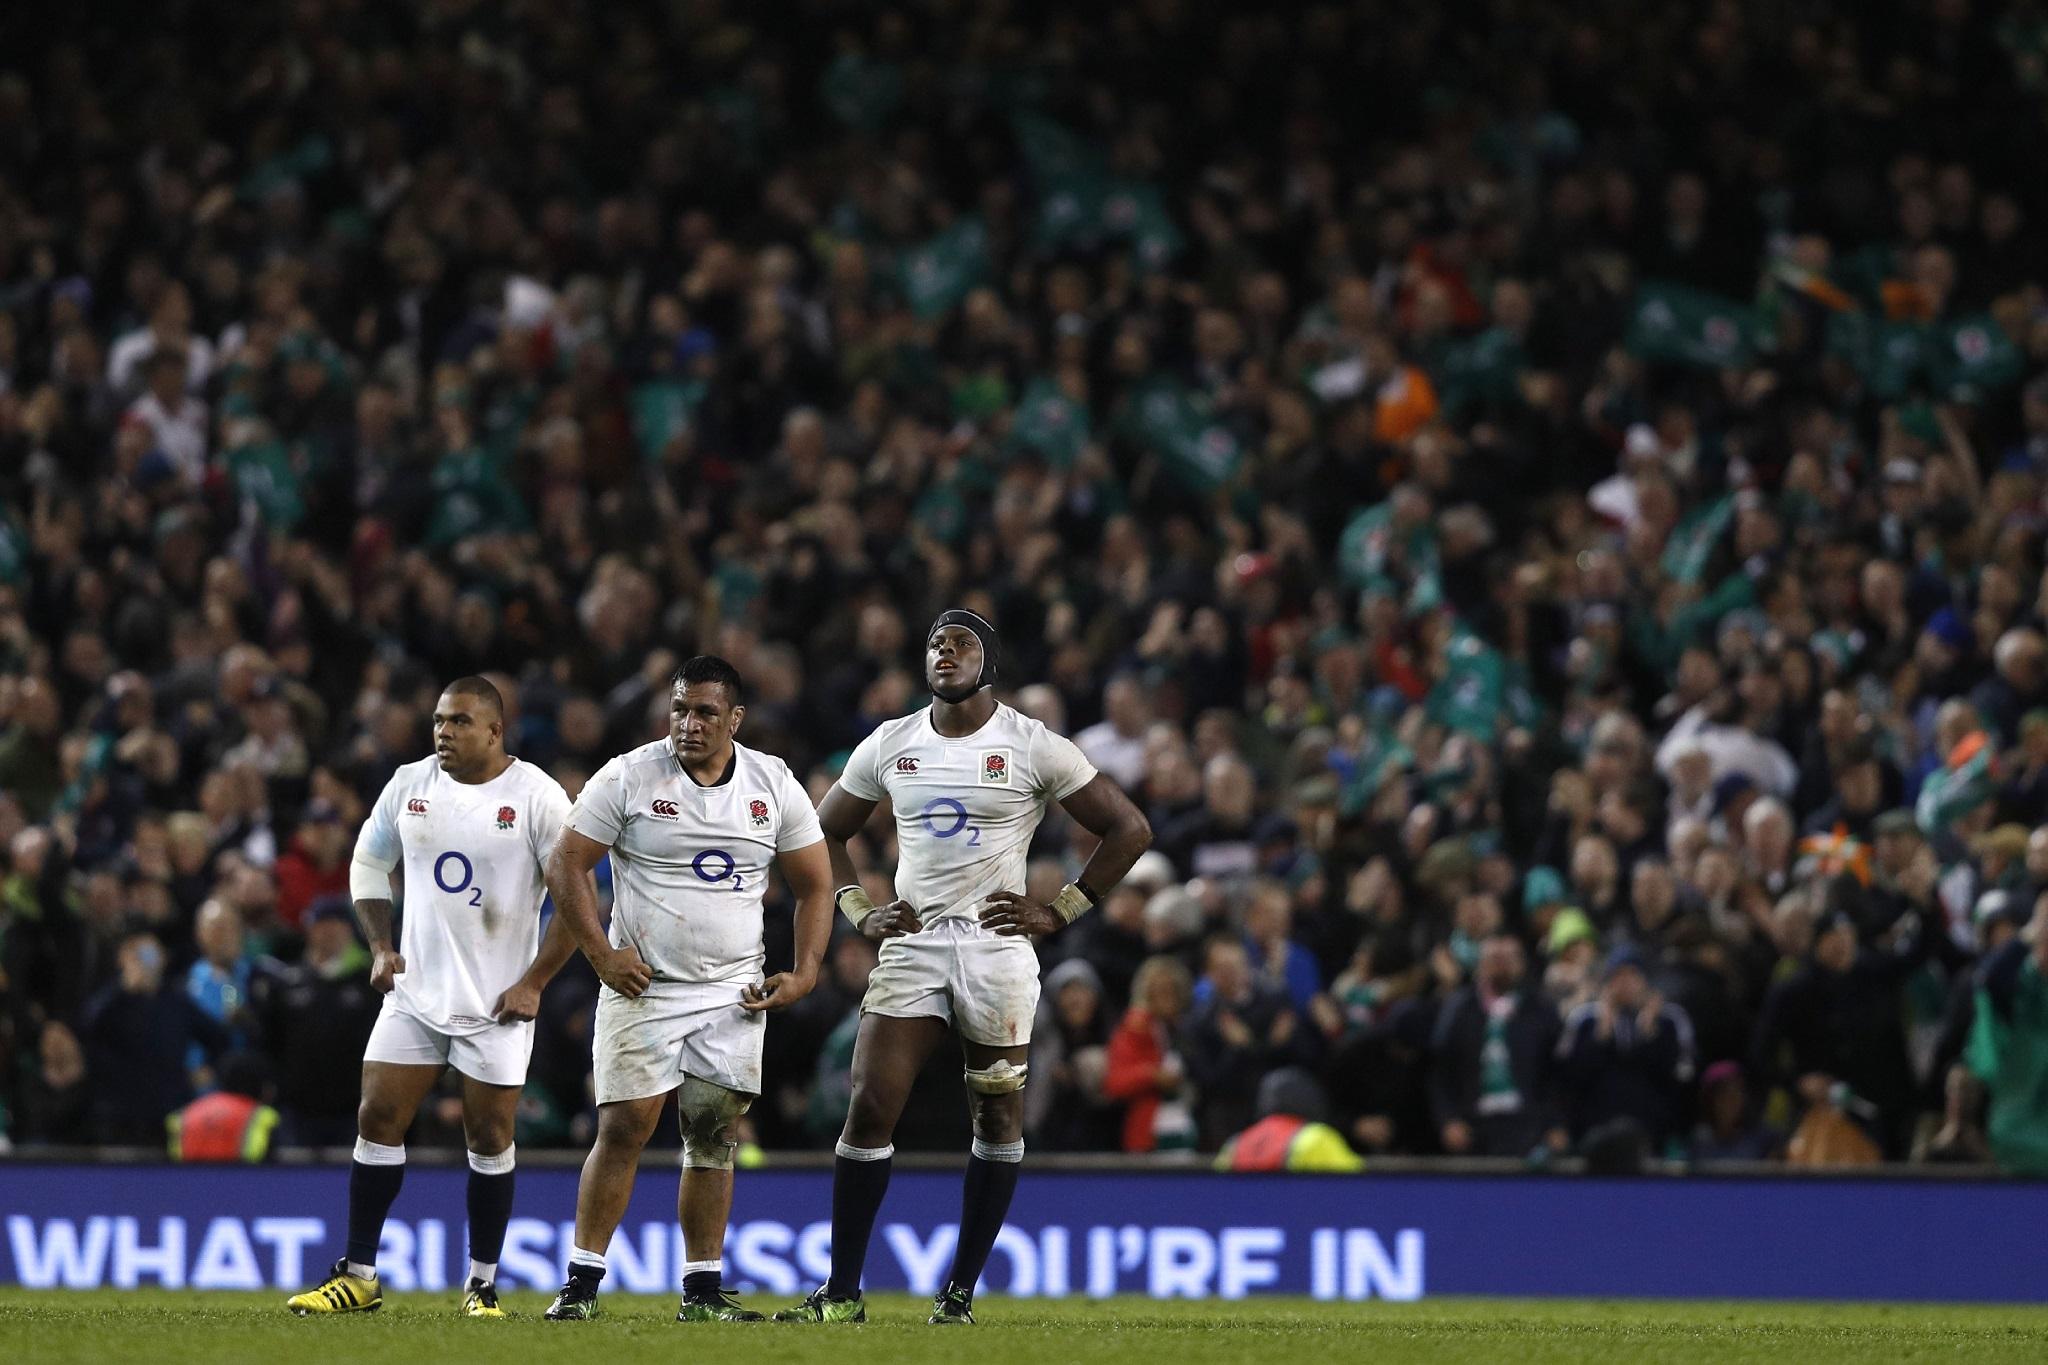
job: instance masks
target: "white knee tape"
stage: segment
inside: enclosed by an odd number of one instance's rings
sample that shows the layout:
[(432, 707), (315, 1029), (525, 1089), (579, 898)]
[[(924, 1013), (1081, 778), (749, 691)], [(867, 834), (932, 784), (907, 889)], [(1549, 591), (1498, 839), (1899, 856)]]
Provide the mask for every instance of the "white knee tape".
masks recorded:
[(1014, 1065), (1006, 1059), (1000, 1059), (986, 1068), (966, 1068), (963, 1073), (969, 1089), (981, 1094), (996, 1095), (1011, 1093), (1023, 1089), (1028, 1077), (1028, 1064)]
[(508, 1146), (504, 1151), (495, 1155), (487, 1155), (472, 1151), (467, 1152), (468, 1163), (471, 1170), (483, 1175), (498, 1175), (512, 1172), (515, 1168), (516, 1146)]
[(367, 1166), (399, 1166), (406, 1164), (406, 1148), (402, 1145), (389, 1145), (373, 1143), (359, 1136), (354, 1147), (354, 1160)]
[(682, 1163), (685, 1168), (731, 1169), (737, 1144), (736, 1122), (751, 1107), (752, 1097), (693, 1076), (686, 1079), (678, 1091), (678, 1110), (683, 1139)]
[(977, 1136), (972, 1141), (971, 1148), (973, 1155), (989, 1162), (1020, 1163), (1023, 1159), (1025, 1145), (1022, 1139), (1008, 1143), (990, 1143)]

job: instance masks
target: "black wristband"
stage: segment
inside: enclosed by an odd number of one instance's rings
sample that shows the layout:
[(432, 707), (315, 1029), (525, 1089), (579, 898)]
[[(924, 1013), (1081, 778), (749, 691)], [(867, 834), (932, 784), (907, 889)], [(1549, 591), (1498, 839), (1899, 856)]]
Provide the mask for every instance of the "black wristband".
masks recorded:
[(1087, 899), (1091, 908), (1100, 907), (1101, 896), (1083, 880), (1077, 877), (1072, 884)]

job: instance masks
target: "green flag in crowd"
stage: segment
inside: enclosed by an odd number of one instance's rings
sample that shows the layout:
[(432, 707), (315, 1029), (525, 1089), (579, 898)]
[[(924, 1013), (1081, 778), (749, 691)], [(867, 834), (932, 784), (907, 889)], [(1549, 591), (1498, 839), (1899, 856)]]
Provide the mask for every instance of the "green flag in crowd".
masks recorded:
[(986, 227), (978, 217), (967, 216), (910, 251), (902, 260), (901, 279), (904, 295), (919, 320), (930, 320), (949, 312), (986, 279), (989, 269)]
[(2020, 350), (1987, 313), (1933, 326), (1926, 352), (1931, 378), (1941, 396), (1968, 403), (1986, 394), (2010, 387), (2020, 379), (2025, 363)]
[(1008, 436), (1009, 448), (1034, 452), (1055, 468), (1070, 469), (1078, 459), (1090, 433), (1090, 414), (1087, 405), (1073, 402), (1055, 380), (1042, 376), (1033, 379), (1017, 404)]
[(2024, 369), (2023, 355), (1990, 316), (1982, 314), (1931, 324), (1887, 320), (1868, 313), (1837, 314), (1829, 320), (1827, 349), (1853, 367), (1875, 399), (1890, 403), (1905, 397), (1917, 386), (1924, 386), (1937, 399), (1971, 402), (2017, 383)]
[(1760, 329), (1753, 309), (1746, 304), (1680, 285), (1646, 282), (1639, 287), (1632, 307), (1626, 342), (1628, 350), (1646, 359), (1715, 368), (1747, 365), (1752, 361), (1760, 343)]
[(442, 456), (431, 478), (436, 497), (425, 540), (431, 548), (441, 549), (473, 535), (520, 533), (531, 525), (527, 509), (495, 461), (479, 447)]
[(273, 439), (248, 441), (227, 451), (224, 460), (229, 477), (240, 498), (256, 505), (266, 525), (275, 530), (288, 533), (297, 527), (306, 512), (300, 491), (300, 479), (283, 444)]
[(1034, 223), (1035, 242), (1042, 250), (1055, 251), (1068, 247), (1092, 247), (1105, 242), (1129, 242), (1142, 269), (1155, 270), (1164, 267), (1181, 249), (1184, 239), (1159, 190), (1148, 183), (1113, 175), (1098, 150), (1049, 118), (1025, 113), (1012, 121), (1016, 140), (1037, 185), (1037, 211)]
[(1480, 410), (1516, 399), (1518, 378), (1527, 363), (1521, 344), (1505, 329), (1496, 327), (1487, 329), (1471, 339), (1445, 347), (1428, 368), (1439, 393), (1444, 413), (1455, 421)]
[(1830, 317), (1825, 340), (1828, 352), (1849, 364), (1863, 381), (1872, 398), (1888, 403), (1905, 396), (1926, 368), (1927, 331), (1917, 323), (1889, 321), (1870, 313), (1840, 313)]
[(1236, 473), (1242, 454), (1237, 438), (1212, 417), (1207, 399), (1162, 376), (1148, 382), (1130, 399), (1123, 422), (1126, 433), (1159, 456), (1180, 483), (1198, 492), (1211, 491), (1229, 481)]
[(1661, 566), (1674, 580), (1683, 583), (1700, 582), (1722, 535), (1733, 519), (1735, 508), (1734, 495), (1728, 495), (1687, 514), (1674, 529), (1662, 557)]

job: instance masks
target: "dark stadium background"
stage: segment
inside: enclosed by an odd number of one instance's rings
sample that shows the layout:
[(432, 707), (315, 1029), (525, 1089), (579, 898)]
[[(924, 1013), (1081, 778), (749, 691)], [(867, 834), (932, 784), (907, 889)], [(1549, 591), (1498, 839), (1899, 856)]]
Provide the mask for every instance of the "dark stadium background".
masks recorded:
[[(425, 747), (425, 716), (442, 681), (486, 670), (514, 701), (513, 749), (576, 788), (605, 757), (654, 733), (670, 670), (699, 650), (732, 658), (752, 692), (744, 740), (786, 757), (818, 793), (866, 730), (919, 704), (919, 634), (939, 607), (964, 602), (1002, 625), (1011, 702), (1074, 736), (1149, 812), (1159, 854), (1094, 917), (1043, 945), (1050, 988), (1032, 1089), (1032, 1152), (1214, 1150), (1255, 1118), (1262, 1078), (1302, 1067), (1308, 1108), (1369, 1159), (1445, 1153), (1627, 1171), (1647, 1160), (1948, 1162), (2037, 1174), (2048, 1160), (2040, 898), (2048, 882), (2048, 684), (2042, 544), (2048, 429), (2039, 146), (2048, 21), (2038, 3), (1338, 4), (407, 4), (306, 0), (292, 5), (13, 6), (0, 22), (0, 1139), (12, 1149), (161, 1146), (167, 1117), (232, 1074), (281, 1112), (280, 1147), (346, 1145), (373, 998), (336, 896), (366, 800)], [(772, 1152), (826, 1147), (837, 1127), (863, 948), (841, 942), (819, 994), (777, 1022), (754, 1137)], [(585, 1146), (591, 974), (575, 963), (548, 992), (519, 1145)], [(948, 1061), (923, 1086), (904, 1146), (958, 1151), (966, 1112)], [(1056, 890), (1083, 851), (1057, 817), (1034, 848), (1033, 890)], [(1198, 984), (1130, 1014), (1132, 976), (1164, 957)], [(436, 1107), (412, 1141), (452, 1147), (460, 1130)], [(1161, 1103), (1157, 1064), (1171, 1051), (1189, 1080)], [(872, 834), (859, 855), (881, 878), (892, 849)]]

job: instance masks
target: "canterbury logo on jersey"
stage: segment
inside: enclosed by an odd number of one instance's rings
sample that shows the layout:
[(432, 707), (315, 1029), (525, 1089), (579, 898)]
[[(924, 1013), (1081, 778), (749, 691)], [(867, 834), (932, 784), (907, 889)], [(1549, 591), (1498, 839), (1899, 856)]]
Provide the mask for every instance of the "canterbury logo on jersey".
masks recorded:
[(678, 804), (673, 801), (662, 799), (652, 801), (650, 810), (655, 817), (665, 819), (679, 819), (680, 812)]
[(428, 812), (428, 801), (420, 798), (413, 798), (408, 800), (406, 807), (407, 814), (414, 816), (425, 816)]
[(895, 770), (900, 773), (915, 774), (919, 769), (919, 760), (914, 757), (899, 757), (895, 762)]

